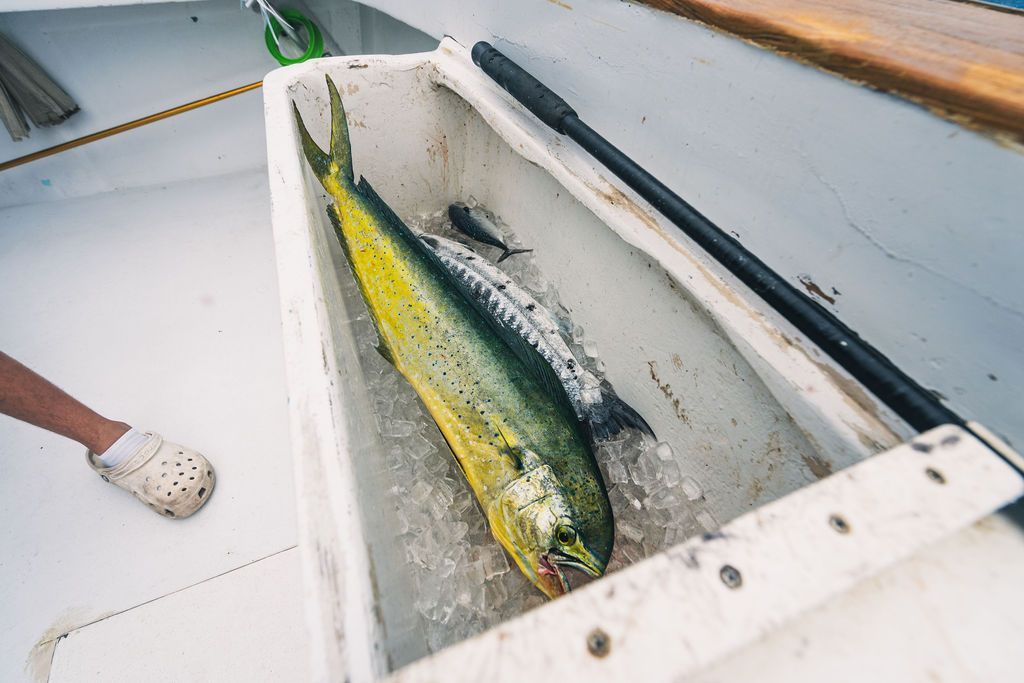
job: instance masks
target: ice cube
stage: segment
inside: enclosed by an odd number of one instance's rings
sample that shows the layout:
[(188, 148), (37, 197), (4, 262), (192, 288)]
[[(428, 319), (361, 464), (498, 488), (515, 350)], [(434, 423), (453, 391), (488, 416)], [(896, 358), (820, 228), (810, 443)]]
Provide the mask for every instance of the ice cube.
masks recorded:
[(670, 487), (674, 487), (680, 484), (682, 478), (680, 465), (674, 460), (673, 460), (662, 463), (662, 480), (665, 485)]
[(673, 488), (662, 488), (657, 490), (646, 499), (647, 507), (651, 507), (662, 510), (679, 505), (682, 501)]
[(434, 572), (421, 572), (417, 574), (417, 597), (415, 602), (415, 606), (422, 614), (426, 615), (434, 609), (440, 599), (442, 587), (445, 577), (438, 573)]
[(428, 527), (422, 530), (418, 535), (414, 536), (408, 546), (409, 551), (413, 558), (415, 563), (432, 570), (436, 569), (439, 558), (438, 550), (439, 546), (436, 535), (433, 529)]
[(415, 423), (405, 420), (390, 419), (384, 418), (382, 422), (381, 431), (382, 436), (402, 438), (411, 436), (416, 429)]
[(612, 487), (609, 491), (609, 497), (613, 510), (616, 515), (625, 514), (629, 513), (631, 508), (638, 510), (643, 508), (640, 499), (630, 490), (630, 484), (619, 484)]
[(430, 515), (436, 520), (444, 518), (448, 508), (448, 503), (449, 499), (441, 492), (434, 488), (431, 492), (426, 501), (426, 507)]
[(681, 487), (684, 494), (688, 500), (693, 501), (700, 499), (703, 494), (702, 488), (696, 480), (689, 476), (682, 477)]
[(452, 542), (460, 542), (466, 535), (468, 533), (469, 527), (467, 523), (463, 521), (458, 521), (451, 525), (451, 532), (450, 537)]
[(609, 461), (606, 467), (607, 476), (609, 481), (616, 484), (625, 483), (629, 481), (629, 476), (625, 464), (620, 460)]
[(405, 446), (411, 457), (418, 460), (435, 451), (434, 445), (420, 434), (416, 434), (411, 436)]
[(453, 495), (456, 488), (456, 482), (448, 477), (443, 477), (434, 482), (434, 486), (439, 491), (441, 496), (446, 500), (446, 507), (451, 505), (453, 499)]
[(449, 577), (454, 573), (456, 566), (456, 562), (449, 558), (445, 558), (440, 562), (436, 573), (443, 577)]
[(453, 512), (456, 516), (461, 517), (473, 506), (473, 497), (471, 492), (467, 490), (460, 490), (453, 494), (453, 501), (451, 507)]
[(424, 458), (423, 465), (424, 469), (431, 475), (437, 476), (442, 475), (448, 472), (450, 465), (450, 456), (446, 454), (442, 454), (435, 451), (433, 455)]
[(617, 460), (622, 457), (622, 449), (624, 442), (623, 440), (617, 440), (615, 441), (606, 441), (601, 444), (599, 452), (600, 456), (608, 461)]
[(702, 510), (697, 512), (695, 516), (697, 521), (703, 528), (707, 532), (711, 532), (718, 529), (719, 525), (714, 516), (708, 510)]
[(374, 409), (377, 414), (384, 417), (390, 417), (394, 408), (395, 399), (394, 395), (377, 395), (374, 399)]
[(635, 563), (643, 559), (644, 555), (641, 546), (637, 543), (631, 543), (627, 542), (622, 544), (622, 553), (629, 564)]
[(658, 552), (662, 549), (665, 537), (665, 529), (661, 526), (649, 519), (645, 519), (643, 525), (643, 530), (642, 549), (645, 556), (650, 556)]
[(409, 493), (410, 500), (411, 500), (418, 505), (423, 505), (430, 496), (432, 489), (431, 485), (422, 480), (418, 480), (413, 486)]
[(661, 463), (651, 451), (646, 451), (639, 456), (636, 462), (629, 466), (629, 472), (634, 483), (642, 487), (648, 487), (659, 479), (661, 472)]
[(617, 530), (626, 538), (630, 539), (636, 543), (640, 543), (643, 539), (644, 534), (642, 528), (630, 521), (622, 520), (617, 523)]
[(683, 525), (674, 523), (668, 526), (665, 530), (664, 547), (670, 547), (676, 545), (686, 540), (689, 536)]
[(494, 577), (508, 572), (510, 568), (508, 561), (504, 552), (500, 546), (495, 543), (492, 543), (481, 547), (481, 560), (485, 578), (490, 579)]
[(487, 609), (493, 612), (499, 612), (508, 599), (508, 590), (503, 581), (497, 580), (487, 582), (485, 586), (485, 605)]
[(666, 442), (659, 442), (655, 447), (655, 453), (660, 460), (664, 462), (674, 461), (675, 458), (672, 447)]

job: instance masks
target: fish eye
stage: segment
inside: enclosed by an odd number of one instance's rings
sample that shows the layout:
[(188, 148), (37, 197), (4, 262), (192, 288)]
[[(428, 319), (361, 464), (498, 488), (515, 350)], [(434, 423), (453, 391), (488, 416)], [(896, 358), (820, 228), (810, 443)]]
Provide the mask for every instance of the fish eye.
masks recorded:
[(577, 541), (577, 532), (572, 526), (566, 525), (559, 525), (556, 530), (555, 536), (558, 543), (563, 546), (571, 546)]

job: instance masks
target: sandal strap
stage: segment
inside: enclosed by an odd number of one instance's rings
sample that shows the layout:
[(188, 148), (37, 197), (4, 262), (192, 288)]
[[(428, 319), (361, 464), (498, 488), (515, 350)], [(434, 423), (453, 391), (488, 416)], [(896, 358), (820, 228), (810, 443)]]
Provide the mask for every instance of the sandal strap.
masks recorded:
[(162, 436), (153, 432), (143, 432), (150, 438), (133, 456), (113, 467), (106, 467), (98, 460), (99, 456), (87, 449), (86, 456), (88, 464), (107, 481), (115, 481), (140, 468), (156, 454), (164, 440)]

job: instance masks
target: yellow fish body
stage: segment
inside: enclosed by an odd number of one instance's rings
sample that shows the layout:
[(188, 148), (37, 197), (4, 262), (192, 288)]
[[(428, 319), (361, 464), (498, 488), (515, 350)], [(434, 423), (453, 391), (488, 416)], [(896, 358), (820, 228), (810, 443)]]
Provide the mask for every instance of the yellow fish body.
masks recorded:
[(331, 152), (326, 154), (313, 141), (295, 108), (295, 117), (305, 156), (334, 203), (327, 209), (378, 332), (380, 351), (414, 388), (447, 441), (489, 521), (493, 533), (528, 578), (552, 598), (569, 589), (561, 568), (571, 566), (596, 576), (603, 573), (612, 549), (613, 519), (605, 488), (589, 445), (573, 415), (541, 385), (486, 320), (450, 282), (417, 238), (365, 181), (354, 181), (347, 126), (340, 95), (328, 76), (332, 116)]

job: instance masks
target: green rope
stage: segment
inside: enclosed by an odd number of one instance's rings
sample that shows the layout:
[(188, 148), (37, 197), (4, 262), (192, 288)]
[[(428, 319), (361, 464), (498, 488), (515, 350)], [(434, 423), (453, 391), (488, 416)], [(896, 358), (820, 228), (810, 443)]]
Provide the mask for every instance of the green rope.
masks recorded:
[(270, 17), (270, 23), (265, 30), (265, 42), (268, 50), (278, 63), (284, 66), (303, 62), (323, 56), (324, 50), (323, 36), (315, 23), (298, 11), (286, 9), (279, 11), (283, 18), (294, 26), (301, 25), (306, 29), (308, 44), (303, 55), (296, 58), (290, 58), (283, 55), (278, 44), (274, 39), (274, 34), (282, 35), (282, 29), (276, 18)]

